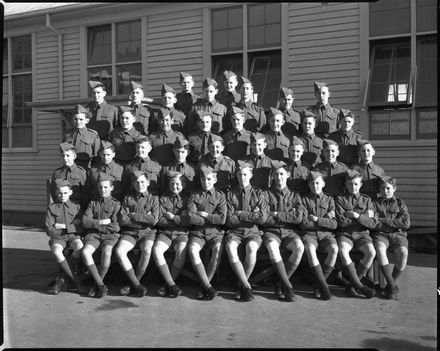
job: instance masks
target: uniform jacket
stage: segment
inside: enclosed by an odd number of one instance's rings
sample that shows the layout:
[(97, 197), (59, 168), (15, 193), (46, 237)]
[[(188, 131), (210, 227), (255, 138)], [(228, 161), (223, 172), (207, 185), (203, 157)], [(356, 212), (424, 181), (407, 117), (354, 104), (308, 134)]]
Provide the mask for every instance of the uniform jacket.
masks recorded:
[(235, 161), (243, 158), (249, 155), (250, 151), (251, 137), (252, 133), (244, 129), (238, 131), (231, 129), (223, 134), (223, 139), (225, 147), (223, 154), (228, 156)]
[(362, 175), (362, 181), (363, 183), (361, 189), (360, 188), (361, 193), (364, 193), (372, 198), (376, 198), (379, 192), (380, 184), (380, 178), (385, 175), (383, 168), (378, 165), (374, 164), (374, 162), (367, 163), (369, 164), (363, 163), (356, 163), (350, 168), (357, 171)]
[(127, 162), (135, 158), (136, 150), (135, 144), (142, 136), (141, 132), (140, 132), (134, 127), (127, 131), (124, 131), (121, 127), (117, 127), (110, 133), (109, 140), (114, 146), (116, 155), (115, 158), (116, 161), (120, 160), (126, 162)]
[[(160, 211), (159, 220), (157, 226), (164, 230), (175, 231), (189, 231), (190, 222), (187, 210), (188, 196), (180, 194), (174, 194), (169, 192), (160, 197)], [(173, 219), (167, 219), (163, 214), (168, 211), (174, 215)]]
[(322, 137), (326, 137), (330, 134), (338, 130), (338, 126), (339, 122), (338, 115), (340, 111), (338, 108), (333, 108), (328, 102), (326, 105), (322, 105), (319, 103), (315, 104), (306, 108), (317, 116), (317, 122), (315, 130), (316, 134)]
[(77, 155), (77, 160), (84, 161), (88, 161), (92, 159), (97, 156), (100, 148), (100, 139), (98, 133), (94, 130), (86, 127), (84, 128), (74, 128), (67, 131), (63, 140), (75, 146)]
[[(242, 101), (242, 100), (235, 105), (236, 106), (243, 110), (245, 115), (245, 119), (244, 128), (249, 131), (253, 133), (260, 132), (266, 124), (266, 115), (264, 109), (258, 104), (250, 101), (246, 102)], [(228, 130), (232, 129), (231, 118), (233, 114), (233, 110), (229, 108), (224, 130)]]
[(98, 132), (99, 137), (104, 140), (108, 140), (109, 134), (118, 124), (118, 109), (114, 106), (105, 101), (101, 104), (94, 102), (87, 105), (92, 115), (88, 124), (88, 127)]
[(223, 155), (216, 159), (209, 153), (202, 158), (199, 162), (197, 166), (197, 170), (198, 178), (200, 178), (200, 169), (202, 165), (206, 165), (212, 167), (217, 173), (217, 182), (215, 185), (216, 189), (226, 192), (230, 190), (235, 184), (235, 163), (232, 159), (227, 156)]
[(323, 139), (319, 137), (314, 133), (310, 135), (303, 133), (298, 137), (303, 141), (304, 145), (304, 152), (301, 158), (301, 160), (305, 161), (312, 166), (322, 161), (321, 154), (323, 147)]
[(270, 186), (271, 180), (270, 176), (273, 163), (272, 159), (266, 155), (259, 156), (254, 154), (252, 154), (245, 158), (245, 160), (253, 165), (253, 176), (250, 181), (252, 186), (263, 190), (267, 190)]
[[(316, 231), (326, 232), (337, 229), (337, 221), (335, 215), (335, 205), (333, 197), (323, 193), (318, 194), (314, 194), (310, 192), (302, 196), (302, 202), (305, 209), (303, 220), (300, 226), (302, 230), (310, 232), (311, 231), (318, 232)], [(316, 222), (309, 220), (308, 215), (310, 214), (318, 217), (318, 221)], [(333, 219), (327, 216), (329, 212), (333, 212)]]
[(202, 98), (202, 97), (196, 94), (192, 91), (190, 93), (182, 92), (177, 93), (176, 96), (177, 101), (175, 104), (176, 109), (182, 111), (185, 115), (187, 117), (192, 107), (198, 100)]
[[(69, 200), (65, 203), (57, 202), (51, 203), (48, 207), (45, 220), (45, 226), (46, 234), (51, 237), (66, 234), (79, 234), (83, 232), (83, 228), (81, 223), (82, 213), (80, 205)], [(66, 224), (66, 229), (55, 229), (55, 223)]]
[(189, 159), (191, 162), (196, 163), (204, 156), (209, 153), (208, 145), (212, 136), (211, 132), (203, 132), (198, 131), (193, 133), (188, 137), (189, 147)]
[(175, 131), (171, 129), (166, 132), (160, 129), (160, 130), (153, 132), (150, 136), (152, 143), (152, 150), (150, 154), (150, 157), (158, 162), (162, 167), (170, 163), (174, 160), (173, 145), (177, 138), (181, 139), (185, 139), (182, 133)]
[(303, 161), (293, 161), (293, 159), (290, 163), (291, 169), (291, 175), (289, 179), (287, 185), (288, 183), (289, 188), (297, 193), (302, 194), (309, 192), (307, 181), (307, 177), (310, 172), (311, 166), (307, 162)]
[(105, 174), (111, 178), (113, 182), (114, 189), (112, 192), (112, 196), (119, 201), (123, 200), (122, 199), (122, 182), (123, 166), (119, 165), (113, 161), (106, 165), (101, 162), (95, 166), (91, 167), (88, 177), (88, 183), (87, 188), (92, 199), (94, 199), (99, 196), (97, 188), (98, 178), (101, 173)]
[(283, 161), (287, 163), (289, 158), (289, 154), (290, 140), (287, 136), (285, 136), (283, 132), (275, 132), (271, 130), (265, 135), (267, 146), (265, 150), (266, 155), (272, 158), (270, 159)]
[[(227, 210), (227, 205), (224, 193), (214, 188), (208, 191), (203, 190), (196, 193), (190, 194), (188, 202), (188, 213), (190, 217), (190, 223), (196, 226), (196, 230), (205, 229), (205, 234), (218, 234), (219, 226), (224, 225), (226, 220)], [(208, 213), (207, 219), (196, 214), (198, 211), (204, 211)]]
[(408, 230), (410, 226), (410, 216), (406, 205), (403, 200), (400, 199), (393, 196), (392, 198), (388, 199), (381, 197), (374, 200), (375, 207), (378, 214), (379, 220), (375, 229), (374, 228), (374, 232), (384, 233), (397, 232), (404, 233), (405, 237), (407, 235), (404, 231)]
[(354, 164), (358, 162), (358, 141), (363, 139), (363, 134), (357, 131), (351, 130), (347, 132), (344, 132), (339, 129), (339, 130), (329, 135), (328, 139), (335, 141), (339, 146), (339, 156), (337, 157), (338, 161), (343, 163), (350, 167)]
[(181, 193), (188, 194), (194, 190), (194, 180), (196, 172), (194, 167), (186, 162), (178, 163), (175, 159), (172, 163), (162, 168), (160, 175), (160, 194), (166, 194), (169, 190), (169, 176), (170, 172), (176, 171), (182, 173), (187, 179), (187, 183)]
[[(109, 234), (118, 233), (120, 229), (118, 221), (118, 214), (121, 208), (120, 203), (116, 200), (110, 197), (106, 198), (102, 198), (91, 201), (88, 206), (82, 218), (83, 227), (87, 229), (87, 232), (92, 233), (96, 233)], [(107, 225), (100, 225), (98, 221), (102, 219), (110, 219), (111, 223)]]
[(331, 163), (324, 161), (314, 166), (312, 170), (320, 172), (323, 176), (325, 183), (324, 192), (328, 193), (334, 196), (343, 194), (344, 190), (345, 176), (345, 171), (349, 169), (346, 165), (337, 161), (333, 163)]
[(224, 129), (224, 125), (227, 113), (227, 107), (220, 103), (215, 100), (211, 103), (204, 99), (201, 99), (193, 105), (185, 124), (184, 130), (184, 134), (188, 136), (194, 132), (198, 131), (197, 124), (196, 126), (198, 116), (200, 111), (211, 113), (213, 116), (211, 130), (212, 133), (216, 134), (220, 134)]
[(53, 201), (57, 201), (57, 189), (55, 180), (58, 179), (68, 180), (71, 186), (71, 189), (73, 193), (70, 198), (72, 201), (80, 203), (81, 205), (85, 205), (89, 197), (85, 190), (87, 174), (86, 170), (82, 167), (78, 166), (74, 163), (71, 167), (65, 166), (65, 165), (58, 168), (54, 171), (51, 178), (50, 191), (51, 196)]
[(148, 187), (150, 193), (158, 195), (160, 188), (160, 173), (162, 168), (160, 164), (148, 157), (144, 159), (138, 156), (125, 166), (122, 178), (122, 184), (124, 193), (127, 194), (133, 190), (130, 179), (130, 174), (136, 171), (141, 171), (145, 172), (150, 182), (149, 189)]

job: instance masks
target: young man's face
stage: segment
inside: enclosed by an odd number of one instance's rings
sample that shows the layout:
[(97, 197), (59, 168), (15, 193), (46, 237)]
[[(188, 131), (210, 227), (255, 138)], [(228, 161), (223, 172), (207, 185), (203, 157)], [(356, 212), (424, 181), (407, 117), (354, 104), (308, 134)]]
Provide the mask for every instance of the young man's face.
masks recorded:
[(214, 158), (217, 158), (221, 156), (224, 149), (224, 147), (221, 141), (220, 142), (219, 140), (212, 143), (208, 146), (209, 151)]
[(237, 172), (237, 177), (239, 185), (242, 188), (247, 187), (250, 183), (250, 181), (253, 175), (252, 169), (249, 167), (247, 167), (242, 169)]
[(316, 91), (315, 96), (318, 102), (324, 105), (328, 103), (328, 100), (330, 96), (330, 94), (327, 86), (324, 86), (319, 89), (321, 90)]
[(314, 133), (314, 131), (316, 123), (314, 118), (312, 117), (306, 117), (308, 118), (304, 118), (302, 122), (302, 127), (305, 134), (310, 135)]
[(210, 85), (203, 89), (204, 93), (204, 97), (207, 101), (212, 102), (215, 100), (215, 97), (218, 92), (218, 89), (213, 86), (214, 85)]
[(243, 129), (244, 121), (245, 123), (244, 115), (239, 113), (238, 114), (234, 114), (231, 118), (232, 126), (235, 131), (240, 131)]
[(389, 199), (393, 197), (396, 190), (396, 188), (394, 185), (387, 183), (382, 183), (380, 186), (380, 192), (383, 198)]
[(355, 195), (358, 194), (362, 185), (362, 179), (361, 177), (357, 177), (355, 178), (346, 180), (345, 182), (345, 186), (349, 194)]
[(100, 104), (104, 102), (104, 99), (106, 95), (106, 91), (100, 85), (92, 90), (92, 95), (97, 103)]
[(194, 85), (194, 81), (192, 76), (187, 76), (189, 77), (185, 77), (180, 83), (182, 87), (183, 92), (188, 93), (190, 93), (191, 92)]
[(89, 122), (89, 118), (83, 113), (78, 113), (80, 114), (75, 114), (73, 117), (73, 123), (74, 127), (80, 129), (85, 128), (88, 122)]
[(245, 83), (241, 85), (240, 90), (242, 97), (245, 101), (252, 100), (253, 96), (253, 88), (251, 84), (249, 83)]
[(288, 110), (289, 109), (292, 107), (294, 99), (292, 95), (290, 94), (286, 96), (279, 99), (279, 104), (280, 108)]
[(339, 157), (339, 147), (335, 145), (328, 145), (323, 151), (323, 156), (325, 161), (332, 163), (336, 162), (337, 158), (338, 155)]
[(325, 183), (322, 177), (317, 177), (317, 178), (312, 180), (308, 182), (308, 186), (311, 192), (312, 193), (316, 195), (322, 193), (322, 191), (323, 187), (324, 189)]
[(184, 163), (188, 155), (188, 149), (184, 147), (180, 148), (173, 148), (173, 153), (178, 163)]
[(137, 193), (143, 193), (147, 191), (148, 190), (149, 182), (145, 175), (143, 175), (135, 179), (133, 182), (133, 186)]
[(262, 139), (257, 139), (256, 141), (251, 144), (251, 152), (255, 155), (259, 156), (263, 156), (264, 155), (264, 151), (267, 146), (265, 139), (260, 138)]
[(123, 129), (126, 131), (130, 130), (132, 128), (135, 121), (135, 116), (130, 112), (124, 112), (120, 117), (120, 123)]
[(132, 101), (136, 104), (140, 104), (143, 97), (144, 97), (144, 93), (142, 89), (141, 88), (137, 88), (131, 91), (131, 97)]
[(269, 125), (272, 131), (277, 132), (277, 133), (281, 131), (281, 129), (285, 122), (284, 117), (283, 115), (278, 114), (269, 118)]
[(98, 192), (101, 197), (106, 198), (110, 197), (111, 195), (112, 190), (113, 192), (114, 187), (109, 180), (105, 180), (107, 181), (102, 181), (98, 183)]
[(58, 200), (63, 203), (68, 201), (73, 192), (72, 191), (69, 186), (63, 186), (58, 188), (57, 195)]
[(283, 168), (279, 168), (273, 172), (273, 175), (275, 186), (278, 189), (283, 189), (286, 187), (288, 178), (290, 177), (290, 172)]
[(71, 167), (74, 163), (75, 158), (76, 160), (76, 153), (72, 150), (68, 150), (63, 152), (63, 164), (66, 166)]
[(137, 155), (142, 158), (146, 158), (149, 157), (149, 153), (151, 152), (152, 148), (151, 144), (148, 142), (143, 142), (136, 145), (136, 147)]
[(303, 156), (304, 151), (304, 147), (301, 145), (293, 145), (290, 150), (290, 157), (291, 157), (293, 161), (297, 162), (300, 161), (302, 154)]
[(171, 92), (167, 92), (163, 94), (161, 99), (162, 103), (162, 105), (168, 108), (173, 108), (175, 103), (177, 102), (176, 95)]
[(177, 195), (180, 194), (183, 189), (183, 186), (182, 181), (180, 177), (176, 177), (171, 179), (170, 180), (169, 188), (171, 192), (172, 193)]
[(164, 116), (163, 117), (159, 119), (159, 123), (162, 130), (167, 132), (167, 131), (171, 130), (172, 125), (172, 121), (171, 116), (169, 113), (168, 115)]
[(211, 116), (204, 116), (198, 119), (198, 126), (201, 131), (206, 132), (211, 132), (212, 120)]
[(209, 173), (204, 175), (201, 177), (201, 184), (204, 190), (207, 191), (212, 189), (216, 183), (217, 181), (217, 176), (213, 173)]
[(110, 148), (109, 148), (102, 150), (100, 153), (100, 157), (102, 162), (107, 165), (111, 163), (113, 160), (115, 156), (115, 152)]
[(342, 131), (347, 131), (351, 130), (354, 124), (354, 118), (350, 117), (344, 117), (340, 122), (340, 127)]
[(236, 91), (235, 90), (238, 84), (237, 78), (236, 76), (232, 76), (232, 77), (225, 79), (224, 82), (225, 89), (230, 92)]
[(363, 146), (362, 147), (359, 152), (359, 155), (363, 163), (368, 163), (372, 162), (373, 156), (375, 155), (375, 151), (372, 145), (371, 144), (367, 144)]

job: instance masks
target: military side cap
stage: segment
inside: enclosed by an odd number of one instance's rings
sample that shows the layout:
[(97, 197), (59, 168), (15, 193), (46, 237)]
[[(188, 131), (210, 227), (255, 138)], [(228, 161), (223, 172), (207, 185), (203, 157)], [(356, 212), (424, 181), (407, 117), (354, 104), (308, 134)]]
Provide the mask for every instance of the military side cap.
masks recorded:
[(55, 182), (57, 188), (64, 187), (64, 186), (68, 186), (70, 189), (71, 185), (70, 182), (66, 179), (56, 179)]
[(322, 175), (320, 172), (316, 171), (310, 171), (307, 177), (307, 180), (308, 182), (313, 181), (318, 178), (323, 176)]
[(206, 88), (211, 85), (214, 85), (212, 86), (217, 87), (217, 83), (215, 79), (209, 77), (207, 78), (203, 81), (203, 87)]
[(353, 113), (350, 110), (346, 109), (340, 109), (339, 116), (340, 119), (347, 117), (355, 118), (353, 117), (355, 117)]
[(228, 79), (232, 78), (233, 77), (237, 75), (233, 72), (229, 70), (227, 70), (223, 72), (225, 78)]
[(283, 86), (280, 90), (279, 95), (281, 98), (284, 98), (290, 95), (293, 97), (294, 96), (293, 92), (290, 88), (284, 87)]
[(137, 170), (132, 172), (131, 171), (130, 176), (131, 180), (133, 181), (144, 175), (148, 179), (147, 173), (144, 171)]
[(129, 106), (121, 105), (123, 106), (119, 106), (119, 110), (121, 114), (128, 112), (133, 113), (131, 114), (135, 114), (135, 112), (133, 108)]
[(314, 85), (314, 90), (315, 92), (320, 91), (321, 88), (325, 86), (326, 86), (328, 85), (324, 82), (316, 82), (315, 80)]
[(206, 165), (202, 165), (200, 168), (200, 171), (203, 176), (205, 176), (209, 174), (216, 174), (217, 172), (211, 167)]
[(315, 114), (312, 112), (308, 110), (303, 110), (300, 115), (301, 119), (302, 120), (306, 118), (307, 118), (311, 117), (315, 119), (317, 118), (316, 114)]
[(189, 142), (184, 138), (177, 137), (173, 145), (173, 148), (178, 149), (183, 148), (188, 149), (189, 147)]
[(379, 178), (379, 182), (384, 183), (390, 184), (394, 186), (398, 185), (397, 184), (397, 179), (393, 177), (384, 175), (380, 177)]
[(66, 142), (62, 142), (64, 143), (60, 143), (59, 146), (61, 152), (66, 152), (64, 151), (72, 150), (72, 149), (76, 151), (76, 150), (75, 146), (70, 143)]
[(223, 144), (223, 140), (222, 137), (219, 136), (215, 134), (211, 134), (210, 138), (209, 139), (208, 146), (214, 143), (214, 142), (221, 141)]
[(75, 110), (75, 114), (89, 114), (89, 109), (85, 107), (82, 105), (78, 104), (77, 106), (76, 104)]
[(257, 140), (264, 139), (265, 141), (266, 137), (263, 135), (265, 134), (259, 133), (252, 133), (250, 138), (251, 142), (252, 143), (256, 142)]
[(339, 147), (338, 143), (332, 140), (328, 139), (324, 139), (323, 142), (323, 147), (326, 148), (331, 145)]
[(186, 72), (180, 72), (179, 77), (180, 75), (180, 81), (181, 81), (188, 77), (192, 77), (192, 75)]
[(90, 84), (91, 89), (94, 89), (98, 87), (104, 87), (104, 84), (102, 82), (98, 81), (89, 81), (89, 86)]
[(244, 112), (241, 108), (240, 108), (236, 106), (232, 106), (231, 108), (233, 112), (234, 116), (236, 114), (242, 114), (243, 116)]
[(170, 86), (166, 84), (163, 84), (161, 90), (161, 94), (164, 95), (166, 93), (171, 93), (176, 94), (175, 90)]
[(274, 117), (272, 116), (280, 115), (284, 116), (282, 112), (279, 110), (275, 108), (271, 107), (270, 106), (269, 113), (269, 117)]
[(242, 76), (241, 77), (241, 85), (248, 83), (251, 84), (253, 83), (248, 79)]
[(101, 144), (100, 142), (101, 148), (101, 150), (105, 150), (109, 148), (113, 148), (114, 150), (114, 145), (108, 141), (104, 140), (101, 139)]
[(372, 144), (371, 143), (369, 140), (361, 139), (357, 141), (357, 145), (359, 149), (368, 144)]
[(272, 166), (272, 171), (275, 171), (281, 168), (283, 168), (287, 169), (287, 164), (285, 162), (277, 160), (273, 160), (272, 163), (271, 168)]
[(360, 173), (359, 172), (355, 170), (350, 169), (346, 171), (344, 175), (345, 176), (345, 180), (350, 180), (356, 178), (362, 177)]
[(304, 142), (299, 138), (295, 136), (294, 135), (291, 142), (291, 146), (298, 145), (304, 146)]
[(132, 90), (139, 89), (137, 88), (143, 89), (143, 85), (139, 83), (134, 81), (130, 81), (130, 85)]
[(113, 181), (113, 180), (110, 175), (104, 174), (106, 173), (101, 172), (100, 174), (99, 172), (98, 178), (98, 182), (109, 181)]
[(158, 118), (160, 119), (165, 117), (171, 114), (171, 110), (170, 110), (167, 108), (160, 108), (158, 112)]
[(237, 163), (237, 170), (242, 170), (246, 168), (250, 168), (253, 169), (253, 167), (252, 163), (242, 160), (237, 160), (236, 165)]

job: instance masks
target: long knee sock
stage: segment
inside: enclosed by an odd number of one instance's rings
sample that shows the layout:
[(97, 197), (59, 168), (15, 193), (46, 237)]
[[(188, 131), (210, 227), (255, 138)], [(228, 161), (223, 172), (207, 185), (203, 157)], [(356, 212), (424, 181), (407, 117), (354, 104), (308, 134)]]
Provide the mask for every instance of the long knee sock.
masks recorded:
[(210, 287), (210, 283), (204, 266), (203, 263), (201, 263), (193, 265), (194, 269), (195, 270), (197, 275), (200, 280), (202, 285), (206, 288)]
[(245, 275), (248, 280), (253, 271), (255, 267), (256, 263), (256, 261), (250, 262), (247, 260), (246, 259), (244, 263), (244, 267)]
[(355, 269), (354, 264), (352, 261), (349, 265), (345, 266), (343, 266), (343, 269), (349, 278), (350, 281), (356, 289), (361, 289), (363, 286), (359, 279)]
[(300, 263), (296, 263), (288, 261), (285, 266), (286, 272), (286, 274), (288, 278), (289, 280), (297, 269), (299, 264)]
[(125, 273), (135, 288), (136, 287), (140, 285), (140, 283), (138, 279), (137, 279), (133, 269), (132, 268), (125, 272)]
[(399, 278), (403, 272), (403, 270), (398, 269), (395, 265), (392, 273), (392, 278), (394, 279), (395, 283)]
[(325, 280), (327, 281), (328, 278), (332, 272), (334, 268), (333, 266), (330, 266), (326, 264), (323, 264), (322, 267), (322, 271), (324, 275)]
[(277, 273), (283, 284), (287, 286), (288, 287), (292, 287), (292, 285), (289, 280), (289, 278), (287, 275), (285, 267), (283, 261), (280, 261), (272, 263)]
[(311, 267), (311, 269), (316, 279), (319, 286), (320, 287), (324, 289), (328, 289), (328, 286), (325, 279), (322, 269), (320, 264), (316, 265), (318, 266)]
[(381, 266), (380, 268), (383, 273), (388, 284), (388, 285), (393, 286), (395, 285), (395, 282), (392, 276), (392, 265), (390, 264), (386, 264), (388, 265)]
[(246, 287), (248, 287), (249, 283), (248, 283), (247, 279), (243, 266), (240, 261), (238, 261), (230, 264), (241, 286)]
[(164, 279), (167, 286), (169, 287), (175, 284), (174, 283), (174, 282), (169, 269), (168, 265), (166, 263), (162, 265), (157, 265), (157, 267), (159, 271)]
[(361, 263), (360, 262), (357, 269), (357, 273), (359, 280), (363, 277), (365, 276), (369, 269), (370, 268), (365, 266)]
[(74, 278), (73, 274), (70, 267), (69, 263), (64, 259), (63, 261), (59, 262), (59, 264), (61, 268), (66, 274), (69, 278), (73, 280)]
[(105, 266), (101, 265), (100, 268), (99, 274), (100, 274), (102, 280), (104, 280), (105, 277), (109, 269), (109, 266)]
[(103, 282), (100, 275), (99, 274), (97, 268), (95, 264), (92, 264), (87, 267), (92, 276), (95, 281), (97, 285), (103, 285)]

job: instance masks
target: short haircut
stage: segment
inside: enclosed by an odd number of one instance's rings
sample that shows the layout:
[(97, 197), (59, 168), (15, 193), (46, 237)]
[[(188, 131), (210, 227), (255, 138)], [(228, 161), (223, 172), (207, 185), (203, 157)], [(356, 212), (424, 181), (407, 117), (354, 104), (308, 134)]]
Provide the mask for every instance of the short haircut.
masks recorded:
[(380, 184), (389, 184), (396, 188), (397, 184), (397, 179), (393, 177), (386, 176), (381, 178), (380, 179)]
[(171, 184), (171, 181), (174, 179), (180, 179), (183, 187), (185, 187), (188, 182), (188, 178), (183, 174), (179, 172), (170, 172), (169, 177), (169, 184)]

